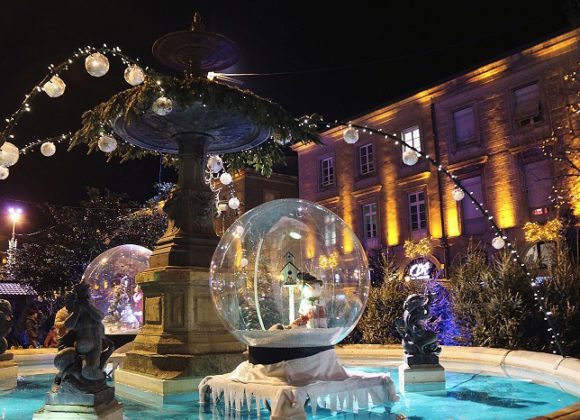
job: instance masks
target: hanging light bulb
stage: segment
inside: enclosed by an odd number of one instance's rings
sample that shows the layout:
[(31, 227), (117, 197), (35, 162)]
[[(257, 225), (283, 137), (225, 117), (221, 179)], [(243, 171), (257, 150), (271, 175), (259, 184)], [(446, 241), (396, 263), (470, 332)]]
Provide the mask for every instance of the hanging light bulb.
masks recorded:
[(101, 135), (98, 141), (98, 146), (101, 151), (106, 153), (110, 153), (114, 151), (117, 147), (117, 142), (115, 138), (111, 136), (107, 135)]
[(219, 178), (221, 183), (224, 185), (228, 185), (231, 184), (232, 180), (233, 180), (231, 175), (229, 173), (225, 172), (221, 174)]
[(343, 137), (345, 142), (349, 144), (355, 144), (359, 139), (359, 135), (358, 130), (352, 127), (348, 127), (350, 128), (346, 128), (343, 132)]
[(44, 142), (41, 146), (40, 150), (42, 155), (48, 157), (49, 157), (55, 154), (56, 150), (56, 146), (51, 142)]
[(128, 84), (133, 85), (131, 86), (136, 86), (142, 83), (145, 79), (145, 74), (142, 68), (135, 64), (131, 64), (125, 69), (124, 74), (124, 78)]
[(2, 166), (9, 167), (17, 163), (19, 156), (19, 151), (18, 147), (13, 144), (9, 142), (5, 141), (3, 145), (0, 148), (0, 165)]
[[(220, 172), (223, 168), (223, 161), (221, 157), (217, 155), (212, 155), (208, 158), (207, 163), (207, 167), (212, 173), (216, 173)], [(220, 179), (221, 181), (221, 176)]]
[(102, 77), (108, 72), (109, 68), (109, 62), (106, 56), (102, 54), (97, 52), (90, 55), (86, 57), (85, 62), (85, 69), (91, 76), (96, 77)]
[(419, 156), (417, 153), (412, 150), (408, 149), (404, 151), (402, 159), (405, 164), (409, 166), (413, 166), (414, 165), (418, 162)]
[(458, 201), (464, 200), (463, 199), (465, 195), (464, 191), (460, 188), (458, 187), (454, 187), (451, 193), (453, 200)]
[(8, 168), (4, 166), (0, 166), (0, 180), (5, 180), (9, 175), (9, 170)]
[(163, 116), (164, 116), (172, 112), (173, 109), (172, 100), (164, 96), (158, 98), (153, 102), (152, 107), (153, 112), (158, 115)]
[(228, 204), (229, 207), (234, 210), (238, 209), (240, 205), (240, 201), (239, 200), (237, 197), (233, 197), (229, 199)]
[(494, 248), (497, 250), (501, 249), (505, 246), (505, 242), (503, 238), (499, 236), (498, 236), (494, 238), (491, 243), (493, 248)]
[(242, 268), (243, 268), (247, 266), (249, 262), (247, 258), (244, 257), (240, 260), (240, 264)]
[(51, 98), (55, 98), (59, 97), (63, 95), (65, 91), (66, 85), (65, 83), (59, 76), (55, 75), (47, 82), (42, 86), (42, 90)]

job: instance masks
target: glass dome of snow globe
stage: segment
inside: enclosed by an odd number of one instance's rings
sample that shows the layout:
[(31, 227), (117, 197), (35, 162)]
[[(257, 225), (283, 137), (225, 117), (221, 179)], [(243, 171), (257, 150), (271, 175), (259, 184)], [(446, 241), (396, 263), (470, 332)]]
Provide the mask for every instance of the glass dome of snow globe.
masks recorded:
[(320, 205), (305, 200), (293, 199), (282, 199), (263, 204), (242, 215), (224, 234), (213, 256), (210, 269), (210, 290), (218, 314), (228, 329), (239, 340), (250, 347), (286, 348), (326, 347), (336, 345), (355, 327), (366, 305), (370, 284), (367, 258), (363, 248), (355, 234), (344, 221), (335, 214)]
[(127, 244), (112, 248), (100, 254), (89, 264), (81, 279), (90, 286), (91, 294), (95, 304), (105, 316), (103, 322), (106, 334), (136, 334), (143, 323), (143, 293), (140, 287), (136, 284), (135, 279), (136, 274), (149, 268), (149, 257), (153, 251), (141, 246), (132, 244)]

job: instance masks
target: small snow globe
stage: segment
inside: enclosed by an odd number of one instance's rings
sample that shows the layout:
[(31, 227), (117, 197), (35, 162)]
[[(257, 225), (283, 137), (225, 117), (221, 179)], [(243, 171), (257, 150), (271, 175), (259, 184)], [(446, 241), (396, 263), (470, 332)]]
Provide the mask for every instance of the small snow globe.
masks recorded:
[(344, 339), (357, 323), (365, 307), (370, 285), (368, 263), (364, 250), (355, 234), (343, 220), (321, 205), (300, 199), (284, 199), (268, 202), (244, 214), (225, 232), (213, 256), (210, 271), (210, 290), (218, 314), (231, 333), (249, 347), (288, 348), (332, 346)]
[(91, 294), (95, 304), (105, 316), (103, 322), (106, 334), (136, 334), (143, 323), (143, 292), (135, 280), (136, 274), (149, 268), (149, 257), (153, 251), (141, 246), (132, 244), (127, 244), (112, 248), (100, 254), (89, 264), (81, 279), (90, 286)]

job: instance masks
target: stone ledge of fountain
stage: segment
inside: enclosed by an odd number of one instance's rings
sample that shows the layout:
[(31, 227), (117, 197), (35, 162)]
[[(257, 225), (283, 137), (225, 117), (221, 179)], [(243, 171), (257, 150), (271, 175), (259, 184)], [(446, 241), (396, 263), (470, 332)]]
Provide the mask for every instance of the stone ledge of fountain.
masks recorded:
[[(531, 379), (539, 383), (560, 389), (576, 396), (580, 396), (580, 359), (571, 358), (552, 354), (519, 350), (478, 347), (443, 346), (439, 361), (451, 370), (460, 370), (472, 373), (481, 372), (519, 378)], [(378, 362), (393, 365), (401, 362), (403, 358), (403, 351), (400, 345), (353, 344), (337, 346), (337, 353), (342, 360), (356, 359), (364, 364), (366, 360), (370, 364)]]

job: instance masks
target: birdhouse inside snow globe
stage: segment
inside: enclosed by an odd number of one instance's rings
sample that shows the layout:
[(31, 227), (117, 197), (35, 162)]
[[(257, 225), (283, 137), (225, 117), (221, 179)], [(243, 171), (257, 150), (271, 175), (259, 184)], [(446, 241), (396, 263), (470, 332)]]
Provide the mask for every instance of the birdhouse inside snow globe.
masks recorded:
[(251, 348), (322, 348), (332, 346), (344, 339), (355, 326), (364, 310), (370, 286), (368, 264), (364, 250), (355, 234), (343, 220), (323, 206), (305, 200), (284, 199), (268, 202), (244, 214), (225, 232), (214, 254), (210, 269), (210, 290), (218, 314), (231, 333)]

